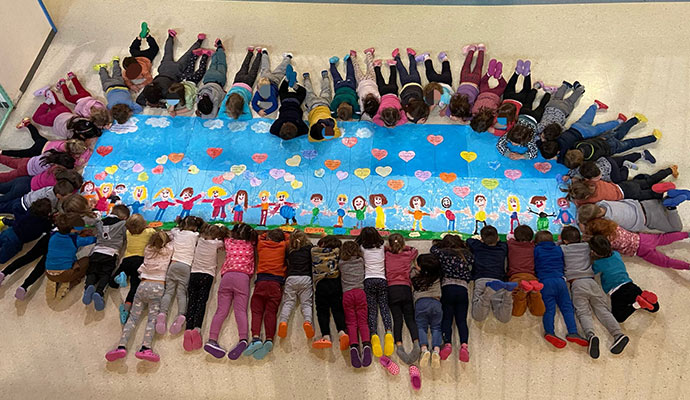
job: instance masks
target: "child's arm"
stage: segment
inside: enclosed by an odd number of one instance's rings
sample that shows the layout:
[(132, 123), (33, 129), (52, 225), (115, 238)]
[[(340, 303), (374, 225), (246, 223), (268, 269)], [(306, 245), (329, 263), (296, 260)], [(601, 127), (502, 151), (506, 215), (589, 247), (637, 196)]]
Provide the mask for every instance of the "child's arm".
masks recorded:
[(535, 133), (532, 138), (528, 143), (527, 146), (528, 149), (527, 153), (525, 153), (524, 157), (528, 159), (532, 159), (536, 158), (539, 152), (537, 145), (537, 139), (538, 137)]
[(499, 139), (496, 145), (497, 150), (500, 154), (505, 156), (508, 151), (507, 142), (507, 135), (502, 135)]

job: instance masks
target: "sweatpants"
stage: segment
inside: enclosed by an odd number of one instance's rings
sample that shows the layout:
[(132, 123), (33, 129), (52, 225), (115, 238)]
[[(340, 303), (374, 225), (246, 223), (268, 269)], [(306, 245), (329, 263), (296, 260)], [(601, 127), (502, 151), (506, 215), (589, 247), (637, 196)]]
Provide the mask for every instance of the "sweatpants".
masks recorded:
[(19, 253), (22, 249), (24, 244), (18, 237), (11, 226), (0, 233), (0, 263), (5, 263)]
[(370, 331), (368, 325), (368, 312), (365, 291), (356, 287), (343, 293), (343, 306), (347, 331), (349, 338), (349, 345), (359, 344), (361, 338), (362, 343), (370, 342)]
[(146, 40), (149, 47), (145, 50), (141, 50), (141, 46), (142, 40), (140, 37), (135, 38), (131, 44), (129, 50), (131, 57), (143, 57), (148, 58), (151, 62), (155, 58), (159, 51), (159, 47), (157, 43), (153, 37), (147, 35)]
[(489, 278), (479, 278), (474, 281), (474, 286), (472, 300), (472, 318), (478, 321), (485, 321), (491, 310), (498, 321), (505, 323), (509, 322), (512, 314), (513, 304), (513, 297), (512, 292), (504, 289), (499, 290), (498, 292), (486, 286), (486, 283), (496, 280)]
[(665, 207), (660, 200), (646, 200), (640, 202), (645, 214), (646, 218), (645, 226), (652, 230), (658, 230), (662, 232), (677, 232), (683, 230), (683, 224), (678, 213), (678, 211), (676, 207), (671, 208)]
[(329, 68), (333, 79), (334, 89), (336, 91), (341, 88), (346, 87), (356, 90), (357, 82), (355, 77), (354, 66), (351, 57), (347, 57), (349, 58), (345, 61), (346, 67), (346, 76), (347, 77), (343, 78), (337, 68), (336, 64), (331, 63)]
[(526, 115), (531, 116), (538, 124), (542, 118), (545, 111), (546, 106), (550, 100), (551, 94), (549, 93), (545, 93), (540, 100), (539, 104), (535, 109), (533, 106), (534, 100), (536, 99), (537, 91), (536, 89), (532, 89), (529, 93), (525, 100), (526, 101), (521, 108), (518, 115)]
[(150, 281), (144, 280), (138, 287), (131, 310), (127, 321), (123, 329), (119, 345), (126, 347), (131, 335), (135, 332), (138, 321), (142, 314), (145, 307), (148, 307), (148, 318), (142, 343), (142, 347), (151, 348), (153, 341), (155, 330), (156, 318), (159, 312), (160, 303), (164, 290), (164, 284), (160, 282)]
[(0, 164), (1, 164), (12, 169), (8, 171), (4, 172), (0, 172), (0, 183), (7, 183), (12, 181), (17, 178), (25, 176), (29, 176), (28, 167), (28, 163), (31, 158), (16, 158), (10, 157), (0, 154)]
[(428, 297), (417, 300), (415, 307), (415, 319), (418, 330), (418, 334), (420, 346), (429, 346), (428, 337), (428, 331), (431, 330), (431, 348), (440, 347), (443, 343), (442, 327), (443, 315), (443, 308), (441, 302), (435, 298)]
[(211, 58), (211, 63), (203, 77), (202, 81), (205, 85), (205, 83), (214, 82), (221, 86), (221, 88), (225, 86), (227, 81), (227, 63), (225, 51), (222, 47), (218, 47), (216, 51)]
[(234, 78), (233, 83), (243, 83), (249, 86), (249, 87), (253, 87), (256, 80), (261, 63), (262, 58), (263, 54), (261, 52), (257, 52), (256, 56), (252, 64), (252, 60), (253, 52), (248, 51), (239, 70), (236, 74)]
[(565, 114), (566, 118), (571, 114), (579, 98), (584, 94), (585, 90), (584, 86), (581, 85), (574, 89), (566, 99), (565, 95), (570, 88), (564, 84), (562, 84), (553, 95), (546, 107), (556, 108)]
[(623, 156), (611, 157), (606, 157), (606, 160), (610, 163), (611, 169), (609, 176), (611, 182), (616, 184), (624, 181), (628, 180), (629, 172), (629, 168), (623, 165), (625, 161), (628, 161), (634, 163), (642, 157), (642, 153), (630, 153)]
[(454, 284), (442, 285), (442, 293), (441, 302), (443, 314), (442, 319), (441, 326), (444, 343), (452, 343), (452, 328), (453, 320), (455, 320), (461, 344), (468, 343), (469, 332), (467, 322), (467, 317), (469, 305), (469, 297), (467, 287)]
[(364, 290), (366, 295), (368, 312), (368, 323), (370, 332), (372, 335), (377, 334), (378, 322), (378, 315), (380, 310), (382, 320), (386, 331), (392, 331), (392, 323), (388, 301), (387, 280), (380, 278), (368, 278), (364, 280)]
[(528, 293), (519, 287), (519, 281), (536, 281), (537, 277), (532, 274), (526, 273), (517, 273), (510, 276), (509, 281), (518, 283), (518, 287), (513, 292), (513, 301), (512, 316), (523, 316), (525, 312), (529, 308), (530, 313), (535, 316), (543, 316), (545, 311), (544, 303), (540, 292), (531, 291)]
[(380, 66), (376, 66), (374, 69), (377, 84), (380, 96), (383, 96), (387, 94), (394, 94), (398, 95), (397, 70), (395, 66), (390, 66), (390, 73), (388, 82), (386, 82), (382, 75)]
[(532, 89), (531, 80), (531, 74), (524, 77), (522, 89), (518, 93), (516, 90), (516, 86), (519, 74), (515, 72), (511, 77), (508, 82), (505, 88), (503, 95), (503, 100), (514, 100), (519, 102), (525, 104), (528, 96), (529, 96)]
[(189, 285), (188, 306), (186, 316), (186, 329), (201, 328), (204, 320), (208, 298), (213, 285), (214, 276), (206, 273), (201, 273), (195, 272), (190, 274)]
[(30, 123), (27, 127), (30, 133), (32, 139), (34, 143), (31, 147), (25, 149), (17, 150), (2, 150), (2, 154), (9, 157), (15, 157), (20, 158), (37, 156), (42, 154), (44, 147), (48, 141), (45, 137), (41, 136), (38, 130), (34, 125)]
[[(609, 293), (611, 301), (611, 307), (612, 313), (616, 320), (621, 323), (623, 322), (637, 310), (633, 305), (637, 302), (636, 298), (642, 294), (642, 289), (632, 282), (627, 282), (619, 287), (613, 292)], [(657, 312), (660, 307), (658, 302), (653, 304), (653, 310), (647, 310), (650, 312)]]
[(572, 300), (576, 314), (586, 338), (595, 335), (593, 323), (592, 310), (599, 321), (608, 331), (615, 338), (622, 334), (621, 328), (612, 313), (608, 298), (599, 284), (592, 278), (580, 278), (572, 281), (570, 286), (572, 295)]
[(252, 318), (251, 323), (251, 329), (253, 337), (260, 337), (261, 333), (262, 321), (264, 326), (265, 340), (273, 340), (276, 330), (276, 319), (282, 295), (282, 287), (280, 283), (276, 281), (266, 280), (255, 282), (254, 291), (251, 298), (250, 306)]
[(299, 298), (302, 314), (305, 322), (313, 323), (313, 288), (311, 276), (288, 276), (285, 281), (282, 307), (279, 318), (279, 322), (287, 322)]
[(94, 252), (89, 259), (89, 266), (86, 274), (85, 287), (91, 286), (95, 286), (95, 292), (103, 296), (106, 287), (112, 276), (112, 274), (116, 267), (117, 261), (117, 256), (112, 256), (102, 253)]
[(193, 56), (193, 50), (200, 48), (203, 41), (199, 40), (195, 41), (189, 49), (175, 62), (173, 54), (174, 52), (174, 38), (169, 35), (164, 46), (164, 54), (158, 69), (158, 74), (172, 78), (180, 82), (182, 73), (188, 64), (189, 59)]
[(138, 287), (141, 281), (139, 277), (138, 269), (142, 264), (145, 258), (141, 256), (131, 256), (123, 259), (118, 268), (113, 275), (116, 276), (122, 272), (129, 278), (130, 282), (130, 288), (126, 297), (125, 302), (128, 303), (132, 303)]
[(688, 232), (671, 232), (669, 233), (654, 234), (646, 233), (639, 233), (640, 237), (639, 246), (637, 253), (638, 256), (651, 263), (660, 267), (682, 270), (686, 270), (690, 269), (690, 263), (684, 261), (671, 258), (658, 251), (656, 247), (667, 245), (677, 241), (688, 239)]
[(174, 296), (177, 298), (178, 304), (178, 315), (184, 315), (187, 310), (187, 302), (188, 292), (187, 290), (190, 278), (191, 270), (191, 266), (187, 264), (177, 261), (172, 261), (166, 274), (165, 291), (160, 304), (160, 312), (167, 315)]
[(412, 339), (414, 341), (419, 339), (419, 331), (415, 319), (414, 301), (411, 287), (406, 285), (392, 285), (388, 287), (388, 303), (393, 319), (393, 334), (395, 343), (402, 342), (402, 334), (403, 318)]
[(112, 67), (112, 75), (109, 74), (106, 68), (102, 67), (99, 70), (99, 76), (103, 91), (106, 92), (109, 88), (114, 87), (126, 87), (125, 82), (122, 76), (121, 68), (118, 60), (113, 60)]
[(645, 200), (656, 199), (663, 199), (663, 193), (657, 193), (652, 190), (652, 186), (672, 174), (671, 168), (666, 168), (651, 175), (643, 174), (638, 174), (632, 179), (628, 181), (619, 182), (618, 185), (623, 193), (623, 197), (626, 199)]
[(231, 271), (222, 275), (217, 297), (218, 301), (217, 308), (212, 320), (209, 333), (209, 339), (217, 341), (223, 324), (229, 313), (231, 305), (233, 308), (238, 332), (239, 340), (248, 340), (248, 327), (247, 308), (249, 297), (250, 276), (244, 273)]
[(337, 331), (346, 331), (347, 327), (345, 320), (345, 313), (343, 307), (343, 296), (341, 282), (339, 278), (326, 278), (321, 280), (315, 285), (314, 298), (321, 336), (330, 335), (330, 318), (332, 313)]
[(261, 64), (259, 72), (259, 78), (266, 78), (273, 84), (277, 86), (279, 85), (285, 76), (287, 65), (291, 63), (291, 57), (284, 56), (280, 64), (272, 71), (270, 69), (270, 57), (266, 56), (261, 58)]
[(72, 76), (71, 81), (75, 89), (76, 93), (71, 93), (71, 92), (67, 84), (64, 84), (60, 87), (64, 97), (69, 103), (76, 104), (79, 99), (92, 96), (81, 84), (76, 76)]
[(433, 62), (430, 58), (424, 61), (425, 70), (425, 74), (427, 79), (430, 83), (434, 82), (443, 83), (452, 86), (452, 73), (450, 67), (450, 62), (446, 60), (442, 62), (441, 73), (437, 73), (433, 65)]
[(309, 111), (318, 106), (325, 106), (330, 107), (330, 102), (332, 99), (332, 95), (330, 79), (327, 74), (326, 76), (322, 76), (320, 91), (318, 96), (315, 94), (310, 77), (304, 77), (304, 85), (306, 92), (305, 104), (307, 111)]
[(481, 81), (484, 58), (485, 52), (481, 50), (478, 50), (476, 63), (472, 69), (472, 63), (474, 56), (475, 51), (471, 50), (467, 54), (464, 61), (463, 66), (461, 70), (461, 74), (460, 83), (472, 83), (479, 86)]
[[(609, 121), (593, 125), (593, 123), (598, 107), (596, 104), (592, 104), (580, 118), (570, 126), (582, 135), (584, 139), (590, 138), (598, 136), (619, 126), (620, 122), (616, 120)], [(636, 118), (631, 118), (636, 120)]]
[(569, 294), (567, 285), (564, 278), (549, 278), (540, 281), (544, 286), (541, 292), (545, 307), (545, 312), (543, 316), (543, 324), (545, 333), (555, 335), (554, 324), (554, 319), (557, 305), (560, 310), (567, 328), (568, 334), (577, 334), (578, 332), (574, 314), (574, 308)]

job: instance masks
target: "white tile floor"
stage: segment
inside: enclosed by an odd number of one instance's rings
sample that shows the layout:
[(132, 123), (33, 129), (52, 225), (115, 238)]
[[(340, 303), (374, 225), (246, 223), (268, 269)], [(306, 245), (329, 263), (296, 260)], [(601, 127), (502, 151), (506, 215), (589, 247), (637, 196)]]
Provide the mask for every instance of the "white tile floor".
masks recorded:
[[(155, 345), (163, 360), (155, 365), (140, 362), (130, 355), (125, 362), (106, 365), (103, 355), (116, 343), (120, 330), (116, 309), (124, 292), (110, 291), (104, 314), (83, 307), (77, 289), (60, 303), (46, 303), (42, 281), (33, 288), (26, 302), (15, 302), (13, 292), (29, 271), (17, 272), (0, 286), (0, 310), (3, 338), (0, 342), (0, 398), (142, 398), (405, 398), (410, 397), (463, 398), (626, 399), (637, 398), (682, 399), (690, 396), (687, 298), (690, 281), (689, 272), (665, 271), (630, 258), (627, 269), (637, 283), (659, 294), (661, 310), (656, 316), (640, 312), (623, 325), (632, 342), (622, 356), (613, 357), (604, 350), (599, 360), (591, 361), (582, 349), (571, 346), (557, 352), (541, 338), (541, 320), (527, 315), (504, 325), (492, 319), (482, 323), (470, 322), (471, 363), (462, 365), (454, 357), (437, 371), (424, 370), (422, 393), (412, 393), (406, 371), (392, 378), (377, 364), (362, 372), (349, 369), (344, 354), (311, 350), (301, 335), (301, 317), (294, 318), (289, 339), (281, 342), (265, 362), (216, 360), (202, 352), (184, 353), (180, 337), (158, 338)], [(298, 71), (326, 69), (328, 56), (375, 45), (381, 57), (397, 46), (433, 52), (450, 51), (454, 74), (460, 69), (461, 46), (471, 42), (486, 42), (489, 55), (503, 60), (507, 68), (518, 58), (532, 58), (534, 76), (550, 83), (578, 79), (588, 88), (575, 116), (597, 97), (611, 106), (609, 113), (643, 111), (651, 121), (638, 134), (659, 127), (665, 136), (653, 149), (662, 166), (675, 161), (682, 166), (678, 186), (688, 186), (686, 114), (690, 107), (687, 92), (690, 87), (690, 29), (686, 20), (690, 12), (689, 3), (491, 7), (449, 7), (334, 5), (209, 1), (143, 1), (97, 2), (82, 0), (51, 0), (46, 2), (60, 30), (33, 82), (0, 137), (0, 148), (19, 148), (30, 144), (27, 133), (14, 131), (13, 125), (39, 104), (29, 93), (42, 85), (55, 82), (68, 71), (75, 71), (94, 92), (99, 92), (98, 78), (90, 66), (125, 52), (142, 19), (146, 19), (162, 43), (167, 27), (177, 28), (181, 53), (200, 31), (223, 38), (229, 51), (230, 71), (237, 69), (246, 44), (266, 45), (276, 58), (282, 51), (293, 51)], [(237, 336), (231, 315), (220, 340), (229, 347)], [(687, 242), (669, 246), (667, 253), (687, 259)], [(606, 346), (611, 342), (601, 326), (596, 327)], [(140, 329), (130, 349), (136, 349), (144, 329)], [(681, 209), (686, 223), (690, 214), (686, 205)], [(215, 311), (215, 291), (207, 312)]]

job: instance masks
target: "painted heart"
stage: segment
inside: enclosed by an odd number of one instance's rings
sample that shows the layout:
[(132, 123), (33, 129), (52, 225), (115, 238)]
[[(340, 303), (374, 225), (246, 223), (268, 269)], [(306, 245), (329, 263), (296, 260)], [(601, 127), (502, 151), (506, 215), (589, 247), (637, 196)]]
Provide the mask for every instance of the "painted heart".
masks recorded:
[(212, 182), (219, 185), (223, 183), (224, 181), (224, 179), (222, 175), (218, 176), (216, 176), (212, 178)]
[(117, 165), (112, 165), (110, 166), (105, 168), (105, 172), (106, 172), (111, 175), (115, 174), (118, 170), (119, 169)]
[(341, 181), (345, 179), (349, 176), (348, 172), (342, 171), (337, 171), (336, 174), (337, 179)]
[(199, 173), (200, 172), (199, 168), (195, 165), (191, 165), (187, 170), (189, 174), (195, 175)]
[(295, 181), (295, 175), (286, 172), (283, 178), (285, 182), (291, 182)]
[(461, 158), (462, 158), (469, 163), (473, 161), (477, 158), (477, 154), (474, 152), (466, 151), (462, 151), (460, 154)]
[(168, 156), (168, 158), (171, 162), (176, 164), (177, 163), (181, 161), (184, 157), (184, 153), (170, 153)]
[(222, 174), (222, 178), (226, 181), (230, 181), (234, 179), (236, 175), (232, 172), (226, 172)]
[(392, 170), (392, 167), (388, 166), (380, 166), (375, 168), (375, 172), (382, 177), (386, 177), (391, 174)]
[(331, 159), (324, 161), (324, 165), (329, 169), (331, 170), (335, 170), (341, 165), (341, 161), (339, 160), (329, 160)]
[(223, 148), (208, 148), (207, 147), (206, 152), (212, 159), (214, 159), (223, 153)]
[(244, 179), (246, 180), (250, 180), (250, 179), (255, 177), (256, 176), (253, 172), (249, 171), (246, 171), (243, 175)]
[(504, 171), (504, 173), (505, 177), (513, 181), (517, 180), (518, 179), (522, 176), (522, 172), (519, 170), (513, 169), (509, 169)]
[(497, 161), (489, 161), (487, 164), (489, 168), (494, 169), (492, 170), (497, 170), (501, 165), (501, 163)]
[(417, 231), (411, 231), (413, 232), (409, 232), (408, 236), (411, 238), (417, 238), (421, 237), (421, 233)]
[(470, 188), (466, 186), (457, 186), (453, 187), (453, 193), (462, 198), (465, 198), (470, 192)]
[(247, 169), (246, 165), (242, 164), (238, 164), (240, 165), (232, 165), (230, 169), (230, 171), (236, 175), (241, 175)]
[(166, 155), (164, 155), (157, 158), (156, 159), (156, 163), (161, 165), (167, 163), (168, 159), (168, 156)]
[(431, 177), (432, 173), (430, 171), (416, 170), (414, 174), (416, 178), (423, 182), (427, 180)]
[(298, 189), (302, 187), (303, 186), (303, 182), (297, 180), (293, 180), (291, 183), (291, 187), (294, 189)]
[(296, 167), (300, 165), (301, 161), (301, 156), (297, 155), (295, 155), (289, 158), (285, 161), (286, 165), (293, 167)]
[(436, 146), (443, 142), (444, 138), (442, 137), (444, 136), (431, 134), (427, 136), (427, 141), (435, 146)]
[(103, 180), (108, 176), (107, 172), (103, 171), (102, 172), (95, 174), (94, 177), (97, 180)]
[(100, 155), (104, 157), (112, 152), (113, 148), (113, 146), (99, 146), (96, 150), (96, 152)]
[(457, 175), (454, 173), (448, 173), (442, 172), (444, 173), (440, 173), (439, 176), (442, 181), (447, 183), (451, 183), (457, 179)]
[(349, 148), (351, 148), (355, 145), (356, 145), (358, 141), (357, 138), (353, 137), (348, 137), (346, 138), (342, 138), (341, 141), (343, 144)]
[(123, 160), (118, 163), (118, 167), (123, 170), (128, 170), (134, 166), (135, 165), (135, 161), (131, 160)]
[(283, 169), (274, 169), (276, 168), (269, 170), (269, 175), (276, 180), (281, 178), (285, 175), (286, 171)]
[(371, 172), (372, 171), (368, 168), (357, 168), (359, 169), (355, 169), (354, 172), (355, 176), (356, 176), (363, 180), (369, 176)]
[(264, 153), (256, 153), (251, 156), (252, 160), (258, 164), (260, 164), (264, 162), (268, 157), (268, 155)]
[(259, 179), (255, 177), (254, 177), (250, 179), (250, 186), (255, 187), (256, 187), (262, 184), (262, 181)]
[(319, 169), (314, 170), (314, 176), (318, 178), (322, 178), (325, 174), (325, 170), (323, 168), (319, 168)]
[(381, 160), (386, 157), (387, 157), (388, 153), (386, 150), (382, 149), (377, 149), (375, 148), (371, 150), (371, 155), (372, 153), (373, 157), (380, 161)]
[(536, 169), (544, 174), (550, 171), (552, 167), (551, 163), (547, 162), (537, 162), (533, 164), (535, 168)]
[(147, 173), (146, 172), (142, 172), (138, 174), (137, 179), (140, 181), (144, 182), (148, 181), (149, 177)]
[(302, 152), (301, 153), (303, 158), (310, 160), (315, 159), (318, 154), (318, 152), (316, 150), (312, 149), (308, 149), (306, 150), (302, 150)]
[(490, 190), (492, 190), (499, 186), (499, 181), (495, 179), (491, 179), (485, 178), (486, 179), (482, 179), (481, 184), (486, 188)]
[(141, 163), (136, 163), (132, 168), (132, 172), (137, 173), (142, 172), (144, 169), (143, 165), (139, 164)]
[(392, 179), (387, 182), (388, 187), (395, 191), (396, 191), (404, 187), (404, 182), (401, 180), (394, 180)]
[(159, 165), (152, 169), (152, 173), (157, 174), (162, 174), (164, 170), (164, 167), (161, 165)]
[(189, 158), (185, 156), (182, 161), (182, 165), (185, 167), (189, 167), (189, 166), (193, 165), (193, 161)]
[(406, 162), (408, 162), (414, 158), (416, 154), (414, 151), (400, 151), (398, 154), (400, 158)]

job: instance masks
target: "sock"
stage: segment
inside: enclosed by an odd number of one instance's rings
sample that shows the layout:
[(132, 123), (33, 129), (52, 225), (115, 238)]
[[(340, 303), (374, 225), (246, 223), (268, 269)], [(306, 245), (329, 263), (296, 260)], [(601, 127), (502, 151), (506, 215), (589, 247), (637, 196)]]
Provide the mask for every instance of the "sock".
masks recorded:
[(486, 283), (486, 286), (494, 290), (494, 291), (498, 291), (505, 288), (504, 283), (504, 282), (498, 280), (494, 280)]

